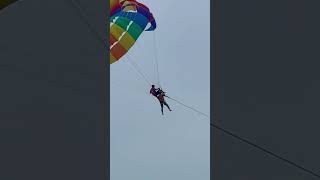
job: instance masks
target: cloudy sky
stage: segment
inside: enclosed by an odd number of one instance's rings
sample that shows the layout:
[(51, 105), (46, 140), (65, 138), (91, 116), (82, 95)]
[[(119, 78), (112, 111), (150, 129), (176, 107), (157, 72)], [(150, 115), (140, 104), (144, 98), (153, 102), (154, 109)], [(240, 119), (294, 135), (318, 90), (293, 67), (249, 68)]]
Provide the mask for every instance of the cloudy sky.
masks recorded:
[[(210, 132), (209, 119), (169, 99), (167, 101), (174, 111), (170, 112), (164, 107), (164, 116), (161, 115), (160, 106), (156, 99), (148, 94), (149, 88), (148, 81), (155, 84), (158, 82), (156, 59), (158, 63), (160, 83), (169, 96), (197, 109), (206, 114), (210, 114), (210, 49), (209, 0), (198, 0), (197, 2), (189, 0), (181, 1), (163, 0), (159, 1), (153, 0), (139, 0), (149, 7), (156, 19), (158, 26), (155, 32), (144, 32), (128, 55), (118, 62), (111, 65), (111, 180), (176, 180), (180, 179), (189, 180), (209, 180), (210, 162)], [(137, 69), (144, 73), (145, 79), (138, 73)]]

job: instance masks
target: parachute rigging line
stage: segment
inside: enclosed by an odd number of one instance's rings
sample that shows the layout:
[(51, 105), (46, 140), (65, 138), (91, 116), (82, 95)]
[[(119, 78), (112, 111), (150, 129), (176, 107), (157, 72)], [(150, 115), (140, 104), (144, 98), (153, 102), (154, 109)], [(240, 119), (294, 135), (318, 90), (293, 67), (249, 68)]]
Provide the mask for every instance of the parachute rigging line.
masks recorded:
[(131, 64), (131, 68), (132, 66), (135, 70), (135, 71), (139, 73), (140, 75), (150, 87), (151, 85), (151, 83), (148, 79), (142, 72), (139, 68), (137, 64), (133, 61), (130, 59), (129, 55), (128, 53), (125, 57), (129, 60), (127, 61)]
[[(158, 55), (158, 51), (157, 44), (156, 35), (155, 31), (151, 32), (153, 33), (153, 40), (154, 56), (154, 60), (156, 65), (157, 79), (158, 83), (157, 81), (159, 87), (160, 87), (161, 90), (162, 88), (160, 78), (159, 66)], [(157, 8), (157, 6), (155, 6), (154, 9), (155, 11)]]
[[(131, 52), (129, 52), (123, 57), (125, 57), (129, 60), (128, 61), (135, 70), (135, 71), (139, 73), (142, 78), (151, 86), (151, 83), (146, 76), (140, 69), (137, 64), (138, 63), (136, 63), (130, 58), (130, 54), (129, 53)], [(128, 33), (128, 31), (130, 27), (131, 24), (129, 23), (127, 27), (126, 26), (126, 30), (127, 31), (123, 32), (123, 34)], [(131, 13), (133, 14), (132, 21), (130, 22), (132, 22), (136, 19), (137, 15), (136, 13)], [(124, 12), (120, 12), (124, 14), (124, 17), (130, 17), (131, 19), (131, 15)], [(120, 37), (118, 41), (122, 40), (121, 39)]]
[(161, 89), (162, 89), (160, 81), (160, 75), (159, 70), (158, 59), (156, 41), (155, 32), (153, 32), (153, 39), (154, 47), (153, 45), (154, 49), (154, 56), (155, 56), (154, 58), (156, 65), (157, 74), (158, 84)]
[[(151, 86), (151, 83), (146, 76), (140, 69), (137, 64), (137, 63), (134, 62), (130, 56), (130, 52), (128, 52), (125, 56), (128, 60), (128, 61), (132, 66), (135, 70), (135, 71), (139, 73), (142, 78)], [(157, 59), (155, 59), (156, 63), (157, 74), (158, 84), (161, 89), (161, 87), (159, 77), (159, 71)], [(134, 22), (135, 18), (136, 20), (137, 14), (138, 13), (131, 13), (133, 14), (132, 21), (130, 22)], [(132, 15), (122, 12), (124, 16), (125, 17), (129, 17), (130, 15), (130, 19)], [(131, 27), (128, 27), (132, 24), (128, 24), (128, 25), (125, 32), (123, 33), (127, 33), (129, 28)], [(122, 38), (119, 38), (119, 42), (121, 39)]]
[[(130, 58), (130, 56), (129, 51), (124, 57), (128, 59), (128, 61), (135, 70), (145, 81), (147, 84), (151, 86), (151, 82), (148, 79), (140, 69), (136, 63)], [(123, 12), (119, 13), (122, 15), (124, 15), (124, 17), (130, 17), (130, 20), (132, 17), (132, 21), (130, 21), (130, 22), (126, 28), (126, 30), (127, 31), (123, 32), (123, 33), (122, 37), (126, 32), (127, 34), (130, 27), (131, 24), (130, 23), (134, 21), (136, 19), (137, 15), (136, 13), (130, 13), (130, 14)], [(120, 37), (118, 41), (121, 41), (121, 37)]]
[(223, 132), (224, 133), (229, 135), (236, 139), (237, 139), (245, 143), (268, 154), (272, 156), (293, 166), (316, 177), (319, 178), (320, 178), (320, 175), (296, 163), (280, 156), (275, 153), (260, 146), (254, 143), (250, 142), (250, 141), (239, 136), (229, 131), (224, 129), (213, 123), (211, 123), (211, 126)]

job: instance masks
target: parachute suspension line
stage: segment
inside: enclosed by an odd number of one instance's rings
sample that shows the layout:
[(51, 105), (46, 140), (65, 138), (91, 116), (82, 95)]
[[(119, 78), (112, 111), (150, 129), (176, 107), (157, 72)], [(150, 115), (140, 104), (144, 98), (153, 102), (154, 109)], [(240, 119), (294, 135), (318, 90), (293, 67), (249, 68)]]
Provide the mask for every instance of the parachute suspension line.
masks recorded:
[[(154, 58), (156, 66), (157, 78), (159, 87), (162, 89), (161, 85), (160, 76), (159, 67), (158, 54), (157, 41), (156, 37), (156, 33), (155, 31), (151, 32), (153, 33), (153, 42), (154, 54)], [(153, 8), (157, 9), (156, 7)]]
[[(124, 56), (126, 56), (128, 60), (129, 58), (129, 62), (135, 69), (146, 82), (151, 86), (151, 83), (147, 78), (142, 72), (135, 61), (133, 61), (129, 54), (131, 53), (129, 52)], [(157, 55), (156, 46), (154, 43), (155, 55), (155, 60), (157, 76), (157, 83), (160, 88), (162, 88), (161, 86), (159, 72), (158, 62)], [(123, 15), (126, 17), (130, 17), (130, 20), (132, 17), (132, 22), (136, 19), (137, 15), (137, 13), (128, 13), (122, 12), (122, 16)], [(129, 24), (124, 33), (127, 33), (129, 28), (131, 24)], [(154, 37), (154, 42), (155, 40), (155, 35)], [(121, 39), (120, 37), (119, 42)]]
[(136, 63), (133, 61), (132, 60), (129, 56), (129, 55), (128, 53), (125, 57), (129, 60), (128, 61), (130, 64), (135, 70), (143, 79), (150, 87), (151, 85), (151, 83), (148, 79), (142, 72)]
[[(128, 61), (130, 64), (135, 70), (143, 79), (149, 86), (153, 85), (151, 83), (146, 76), (140, 69), (137, 63), (135, 63), (130, 56), (130, 52), (128, 52), (125, 56), (128, 60)], [(130, 17), (130, 20), (132, 17), (132, 22), (136, 19), (137, 15), (137, 13), (128, 13), (130, 14), (122, 13), (126, 16), (124, 17)], [(131, 23), (130, 23), (126, 29), (127, 30), (123, 33), (127, 33), (131, 25)], [(120, 37), (119, 42), (121, 39)]]
[(153, 45), (154, 49), (154, 54), (155, 58), (154, 58), (156, 66), (157, 74), (157, 78), (159, 87), (162, 89), (160, 81), (159, 64), (158, 66), (158, 56), (156, 43), (156, 39), (155, 32), (153, 32), (153, 41), (154, 47)]
[[(137, 64), (137, 63), (134, 62), (130, 56), (130, 55), (129, 51), (125, 56), (128, 60), (128, 61), (130, 64), (135, 70), (145, 81), (150, 87), (151, 85), (151, 83), (146, 76), (147, 75), (142, 74), (144, 73), (142, 72)], [(131, 22), (132, 22), (136, 19), (137, 15), (136, 13), (131, 13), (124, 16), (129, 17), (133, 19)], [(125, 32), (123, 33), (127, 33), (129, 29), (131, 24), (129, 24)]]
[(133, 66), (131, 67), (135, 67), (134, 68), (148, 84), (149, 86), (153, 85), (151, 83), (147, 78), (142, 72), (139, 68), (137, 64), (133, 62), (129, 61), (129, 63)]

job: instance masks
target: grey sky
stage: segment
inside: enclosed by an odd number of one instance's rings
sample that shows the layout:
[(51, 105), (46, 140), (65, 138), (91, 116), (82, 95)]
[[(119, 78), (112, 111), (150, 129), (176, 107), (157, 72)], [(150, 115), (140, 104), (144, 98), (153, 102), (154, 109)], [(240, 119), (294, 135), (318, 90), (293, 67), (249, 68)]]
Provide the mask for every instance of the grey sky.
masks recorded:
[[(170, 100), (166, 100), (174, 111), (169, 112), (165, 107), (164, 111), (165, 115), (161, 115), (160, 106), (156, 99), (148, 94), (149, 86), (146, 82), (135, 70), (128, 61), (133, 61), (152, 83), (157, 83), (157, 73), (154, 53), (158, 56), (160, 81), (163, 88), (167, 91), (168, 95), (207, 114), (210, 114), (210, 39), (209, 6), (210, 0), (200, 0), (196, 3), (190, 0), (182, 1), (163, 0), (159, 1), (151, 0), (140, 0), (147, 5), (155, 16), (158, 26), (155, 32), (145, 32), (131, 50), (129, 56), (111, 66), (111, 180), (181, 180), (209, 180), (210, 174), (210, 133), (209, 120), (202, 116)], [(156, 43), (156, 52), (154, 47)]]

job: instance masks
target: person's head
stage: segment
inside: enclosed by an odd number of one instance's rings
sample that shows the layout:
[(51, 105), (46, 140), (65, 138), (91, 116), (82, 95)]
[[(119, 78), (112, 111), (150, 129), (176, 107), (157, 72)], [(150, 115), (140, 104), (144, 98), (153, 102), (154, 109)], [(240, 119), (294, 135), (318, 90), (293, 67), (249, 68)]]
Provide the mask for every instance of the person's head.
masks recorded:
[(152, 85), (152, 88), (155, 88), (155, 85)]

